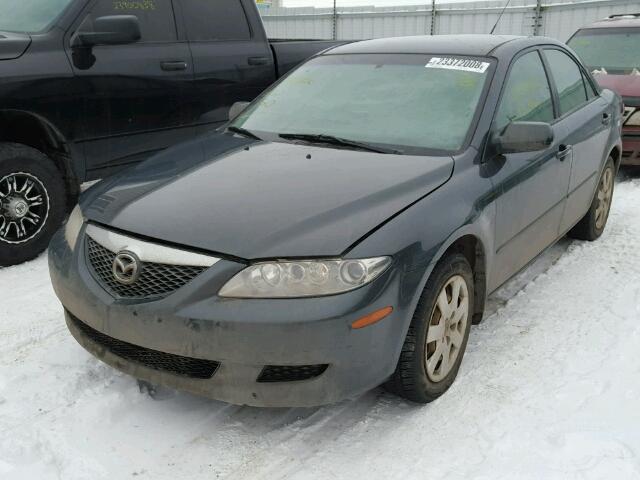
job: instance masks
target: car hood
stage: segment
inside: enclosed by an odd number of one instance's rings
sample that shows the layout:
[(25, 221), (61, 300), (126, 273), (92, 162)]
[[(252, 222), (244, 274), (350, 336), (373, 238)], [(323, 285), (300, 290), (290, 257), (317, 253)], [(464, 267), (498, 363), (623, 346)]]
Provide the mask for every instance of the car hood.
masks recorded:
[(614, 91), (623, 97), (640, 97), (640, 75), (621, 75), (599, 74), (595, 74), (594, 77), (599, 84), (603, 87)]
[(393, 155), (283, 143), (261, 142), (226, 134), (217, 133), (170, 149), (114, 178), (104, 181), (85, 192), (81, 201), (82, 209), (88, 220), (148, 238), (246, 259), (338, 256), (373, 229), (403, 209), (445, 183), (453, 173), (452, 157)]
[(27, 34), (4, 32), (0, 32), (0, 60), (9, 60), (19, 58), (28, 48), (31, 42), (31, 37)]

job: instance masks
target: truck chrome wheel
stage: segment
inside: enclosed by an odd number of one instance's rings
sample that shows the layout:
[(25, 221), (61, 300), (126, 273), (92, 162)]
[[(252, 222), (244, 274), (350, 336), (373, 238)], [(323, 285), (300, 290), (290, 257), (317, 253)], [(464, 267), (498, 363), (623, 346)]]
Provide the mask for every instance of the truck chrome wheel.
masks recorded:
[(19, 244), (29, 241), (39, 233), (45, 224), (48, 216), (50, 206), (48, 193), (42, 182), (35, 176), (29, 173), (18, 172), (4, 176), (0, 181), (0, 242), (5, 242), (11, 244)]
[(437, 382), (445, 378), (454, 366), (459, 353), (463, 345), (469, 314), (469, 299), (468, 288), (465, 280), (460, 274), (450, 278), (439, 294), (429, 322), (426, 341), (426, 371), (430, 381)]
[(602, 229), (607, 220), (611, 204), (613, 189), (613, 172), (612, 168), (606, 168), (600, 180), (597, 193), (598, 205), (595, 214), (595, 225), (598, 230)]

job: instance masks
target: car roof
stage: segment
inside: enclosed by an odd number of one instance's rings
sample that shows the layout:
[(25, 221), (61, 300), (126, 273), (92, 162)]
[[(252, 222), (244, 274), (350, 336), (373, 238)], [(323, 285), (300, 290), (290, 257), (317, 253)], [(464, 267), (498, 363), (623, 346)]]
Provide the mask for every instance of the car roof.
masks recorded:
[(542, 44), (560, 44), (556, 41), (545, 37), (528, 37), (504, 35), (476, 34), (464, 34), (460, 35), (430, 35), (383, 38), (356, 42), (340, 46), (330, 50), (325, 54), (355, 54), (368, 53), (391, 54), (450, 54), (470, 56), (487, 56), (502, 46), (508, 44), (518, 50), (531, 46)]
[(580, 29), (603, 28), (615, 28), (636, 27), (640, 27), (640, 13), (635, 13), (631, 14), (622, 14), (612, 15), (604, 19), (595, 22)]

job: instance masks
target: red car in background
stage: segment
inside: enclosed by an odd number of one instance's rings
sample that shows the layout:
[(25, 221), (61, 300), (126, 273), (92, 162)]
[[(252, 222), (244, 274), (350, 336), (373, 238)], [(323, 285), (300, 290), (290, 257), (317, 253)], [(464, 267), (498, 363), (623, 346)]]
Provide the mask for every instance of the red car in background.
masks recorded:
[(578, 30), (567, 43), (577, 53), (592, 72), (593, 76), (601, 86), (615, 91), (623, 98), (625, 109), (623, 120), (623, 155), (622, 164), (640, 166), (640, 13), (614, 15)]

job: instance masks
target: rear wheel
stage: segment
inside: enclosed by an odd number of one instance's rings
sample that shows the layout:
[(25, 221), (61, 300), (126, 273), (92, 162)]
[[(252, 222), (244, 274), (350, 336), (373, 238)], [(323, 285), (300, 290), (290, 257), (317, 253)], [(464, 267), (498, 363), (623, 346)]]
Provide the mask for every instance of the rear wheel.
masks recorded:
[(66, 195), (63, 181), (57, 169), (47, 156), (35, 149), (20, 144), (2, 143), (0, 147), (0, 266), (10, 266), (32, 259), (45, 250), (52, 236), (63, 220), (66, 210)]
[(594, 241), (600, 237), (604, 231), (608, 218), (613, 197), (615, 174), (615, 164), (610, 156), (600, 177), (595, 194), (588, 212), (572, 230), (568, 234), (570, 237), (582, 240)]
[(415, 402), (427, 403), (436, 399), (448, 389), (456, 378), (467, 344), (474, 308), (473, 274), (469, 263), (462, 254), (452, 254), (441, 260), (432, 273), (426, 285), (413, 317), (396, 370), (385, 386), (392, 392)]

